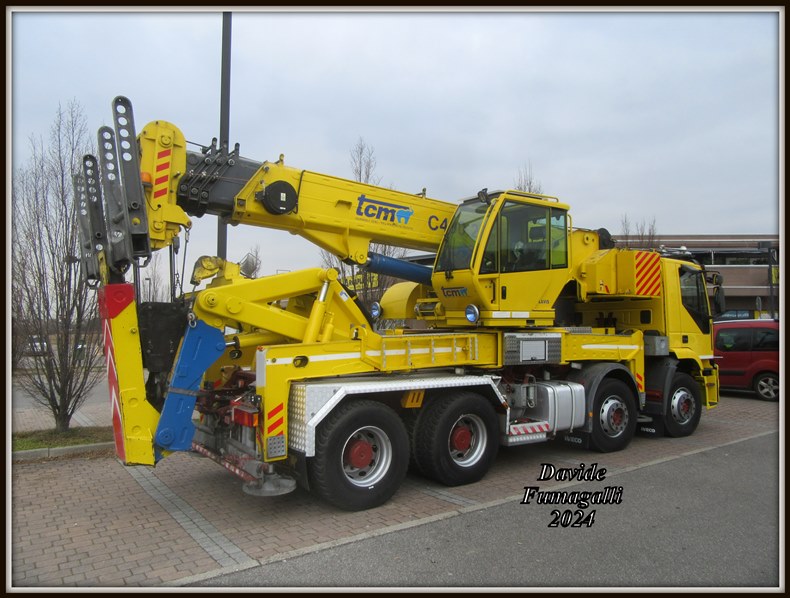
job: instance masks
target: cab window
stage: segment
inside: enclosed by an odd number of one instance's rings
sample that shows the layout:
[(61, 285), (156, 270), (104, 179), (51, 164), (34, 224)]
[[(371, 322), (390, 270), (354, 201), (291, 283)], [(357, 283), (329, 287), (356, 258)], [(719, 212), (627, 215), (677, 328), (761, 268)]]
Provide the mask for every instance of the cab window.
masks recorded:
[(460, 205), (453, 217), (436, 260), (436, 267), (443, 271), (450, 271), (469, 268), (479, 230), (484, 226), (484, 219), (487, 214), (488, 206), (475, 200)]
[(687, 312), (689, 313), (702, 332), (706, 334), (710, 333), (711, 318), (708, 305), (706, 288), (702, 271), (682, 266), (680, 273), (680, 283), (682, 303)]
[(481, 273), (506, 272), (522, 272), (567, 267), (568, 260), (567, 245), (566, 212), (562, 209), (511, 202), (505, 204), (499, 214), (498, 219), (488, 238), (480, 271)]

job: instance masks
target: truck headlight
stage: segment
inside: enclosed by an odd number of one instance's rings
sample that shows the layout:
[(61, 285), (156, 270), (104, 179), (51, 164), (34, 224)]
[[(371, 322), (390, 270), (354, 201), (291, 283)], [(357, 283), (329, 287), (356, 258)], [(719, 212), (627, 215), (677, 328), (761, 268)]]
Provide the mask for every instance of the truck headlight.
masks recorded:
[(375, 320), (379, 319), (382, 314), (382, 307), (378, 301), (372, 303), (370, 307), (370, 311), (371, 317)]
[(465, 315), (467, 320), (471, 323), (475, 323), (479, 320), (480, 316), (479, 310), (476, 305), (470, 303), (465, 309)]

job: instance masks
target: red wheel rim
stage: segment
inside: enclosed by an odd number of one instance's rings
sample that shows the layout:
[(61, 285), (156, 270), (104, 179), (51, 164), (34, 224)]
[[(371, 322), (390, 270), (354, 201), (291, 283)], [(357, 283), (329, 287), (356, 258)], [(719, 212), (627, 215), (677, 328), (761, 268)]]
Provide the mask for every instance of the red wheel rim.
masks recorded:
[(470, 448), (472, 441), (472, 434), (470, 429), (465, 426), (456, 426), (451, 433), (450, 443), (453, 450), (464, 452)]
[(349, 443), (344, 454), (344, 462), (353, 467), (359, 469), (367, 467), (371, 462), (373, 458), (373, 448), (370, 442), (358, 438)]

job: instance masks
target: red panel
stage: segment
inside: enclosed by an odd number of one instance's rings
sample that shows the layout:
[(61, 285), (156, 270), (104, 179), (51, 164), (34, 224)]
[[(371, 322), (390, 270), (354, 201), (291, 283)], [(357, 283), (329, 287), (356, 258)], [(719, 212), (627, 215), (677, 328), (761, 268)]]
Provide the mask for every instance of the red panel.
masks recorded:
[(100, 316), (105, 319), (112, 319), (116, 317), (129, 305), (134, 301), (134, 286), (130, 283), (120, 283), (107, 285), (99, 289), (98, 296)]

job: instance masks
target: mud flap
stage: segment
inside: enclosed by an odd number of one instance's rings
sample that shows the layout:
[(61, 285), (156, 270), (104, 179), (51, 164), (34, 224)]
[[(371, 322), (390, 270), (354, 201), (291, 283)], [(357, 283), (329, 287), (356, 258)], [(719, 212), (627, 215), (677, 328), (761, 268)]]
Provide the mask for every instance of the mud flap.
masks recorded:
[(663, 420), (660, 416), (641, 416), (637, 423), (637, 428), (636, 432), (641, 436), (652, 437), (665, 437), (665, 430)]
[(590, 445), (589, 434), (584, 432), (562, 432), (557, 435), (558, 439), (566, 443), (581, 449), (589, 449)]

